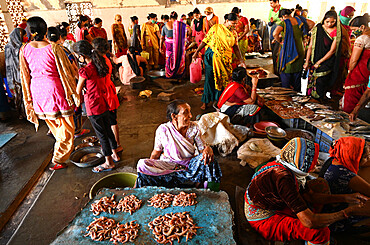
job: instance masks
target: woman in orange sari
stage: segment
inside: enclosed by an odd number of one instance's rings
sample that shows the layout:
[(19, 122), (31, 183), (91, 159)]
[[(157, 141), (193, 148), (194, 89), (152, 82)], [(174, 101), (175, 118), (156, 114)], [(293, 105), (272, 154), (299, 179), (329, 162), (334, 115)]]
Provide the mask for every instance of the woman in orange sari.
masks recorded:
[(238, 35), (238, 44), (241, 55), (244, 58), (248, 48), (248, 41), (247, 34), (249, 31), (249, 22), (247, 18), (242, 16), (241, 15), (241, 9), (237, 8), (239, 7), (235, 7), (232, 9), (232, 13), (235, 13), (238, 17), (238, 22), (235, 28), (236, 31)]

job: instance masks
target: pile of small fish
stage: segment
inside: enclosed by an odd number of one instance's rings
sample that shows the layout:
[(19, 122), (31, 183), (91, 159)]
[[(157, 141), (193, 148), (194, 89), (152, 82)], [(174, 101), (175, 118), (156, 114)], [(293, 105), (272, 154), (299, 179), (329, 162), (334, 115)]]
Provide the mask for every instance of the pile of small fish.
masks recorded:
[(118, 204), (117, 204), (116, 208), (118, 212), (128, 212), (131, 214), (133, 213), (141, 207), (142, 201), (143, 200), (139, 200), (136, 196), (132, 195), (128, 195), (130, 196), (125, 196), (123, 199), (119, 200)]
[(359, 126), (351, 127), (348, 132), (349, 133), (354, 135), (363, 136), (367, 139), (370, 138), (370, 125), (361, 125)]
[(95, 241), (101, 241), (110, 239), (112, 230), (114, 230), (116, 226), (116, 222), (112, 219), (108, 219), (107, 217), (102, 217), (98, 218), (94, 218), (94, 221), (90, 223), (86, 230), (88, 233), (84, 235), (85, 237), (90, 236), (91, 239)]
[(112, 241), (115, 245), (119, 243), (118, 242), (122, 243), (131, 242), (133, 243), (138, 236), (139, 228), (140, 230), (140, 225), (136, 223), (134, 222), (136, 221), (132, 221), (124, 224), (117, 224), (116, 228), (111, 231), (111, 237), (110, 241)]
[(188, 206), (192, 206), (196, 204), (197, 203), (196, 199), (197, 197), (196, 193), (190, 193), (188, 194), (184, 192), (180, 192), (179, 194), (174, 196), (173, 202), (173, 206), (184, 206), (182, 207)]
[(106, 196), (103, 197), (91, 204), (91, 208), (90, 211), (92, 211), (95, 216), (99, 215), (102, 212), (107, 212), (111, 214), (114, 214), (115, 209), (117, 205), (117, 203), (113, 200), (115, 199), (115, 195), (113, 194), (110, 198)]
[(175, 206), (184, 206), (182, 207), (188, 206), (192, 206), (196, 204), (197, 203), (196, 199), (197, 197), (196, 193), (189, 193), (189, 194), (182, 191), (178, 195), (174, 195), (170, 193), (163, 193), (154, 195), (154, 196), (147, 201), (151, 203), (147, 206), (152, 206), (156, 208), (159, 208), (164, 209), (172, 205)]
[(173, 244), (173, 241), (177, 239), (178, 243), (180, 243), (181, 237), (186, 237), (186, 241), (192, 238), (196, 233), (198, 228), (203, 228), (201, 227), (197, 227), (192, 218), (188, 212), (179, 212), (177, 213), (169, 213), (164, 215), (159, 216), (149, 223), (148, 225), (155, 237), (156, 242), (160, 244), (166, 244), (168, 243)]
[(152, 197), (147, 201), (151, 203), (147, 206), (152, 206), (156, 208), (160, 208), (163, 209), (168, 207), (171, 206), (174, 196), (173, 194), (169, 193), (160, 193), (162, 194), (157, 194)]
[(83, 236), (88, 237), (89, 235), (91, 239), (95, 241), (100, 241), (109, 240), (116, 244), (120, 243), (133, 242), (137, 238), (139, 230), (139, 224), (137, 224), (133, 221), (123, 224), (116, 223), (116, 221), (112, 219), (108, 219), (107, 217), (102, 217), (96, 218), (89, 225), (86, 229), (87, 233)]

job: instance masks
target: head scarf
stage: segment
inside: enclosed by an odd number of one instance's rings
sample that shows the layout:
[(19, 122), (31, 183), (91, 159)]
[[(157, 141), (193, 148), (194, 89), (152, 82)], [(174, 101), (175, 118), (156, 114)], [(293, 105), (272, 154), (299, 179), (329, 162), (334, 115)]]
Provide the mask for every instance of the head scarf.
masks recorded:
[(277, 158), (277, 161), (292, 171), (296, 178), (299, 184), (304, 187), (305, 183), (305, 179), (310, 171), (314, 169), (314, 168), (317, 163), (319, 152), (319, 145), (311, 141), (307, 140), (303, 138), (294, 138), (287, 143), (276, 158)]
[(9, 88), (9, 89), (13, 90), (15, 87), (15, 83), (19, 83), (20, 84), (19, 59), (19, 55), (20, 49), (22, 46), (23, 36), (24, 36), (26, 32), (21, 28), (16, 28), (10, 33), (9, 38), (9, 42), (6, 44), (5, 49), (6, 71), (6, 75)]
[(343, 25), (347, 25), (348, 26), (351, 19), (350, 17), (347, 17), (350, 13), (355, 11), (355, 9), (354, 8), (350, 6), (346, 6), (341, 12), (340, 10), (339, 16), (340, 20)]
[(342, 165), (349, 170), (356, 174), (358, 173), (359, 167), (359, 163), (363, 154), (365, 144), (365, 140), (363, 139), (351, 136), (352, 137), (343, 137), (335, 141), (334, 146), (329, 150), (330, 156), (336, 160)]

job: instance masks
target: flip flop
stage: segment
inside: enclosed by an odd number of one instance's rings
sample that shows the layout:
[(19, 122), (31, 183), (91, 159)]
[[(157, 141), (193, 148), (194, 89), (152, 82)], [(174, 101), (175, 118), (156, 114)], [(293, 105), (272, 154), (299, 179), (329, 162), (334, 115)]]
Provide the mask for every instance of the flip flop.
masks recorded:
[(92, 172), (97, 173), (112, 171), (114, 168), (115, 167), (111, 168), (105, 168), (101, 165), (100, 165), (96, 167), (98, 170), (95, 170), (95, 168), (92, 169)]
[(53, 171), (55, 170), (64, 169), (62, 168), (67, 168), (67, 166), (68, 165), (64, 164), (55, 163), (55, 165), (51, 167), (49, 167), (49, 170)]
[(88, 129), (82, 129), (80, 133), (79, 134), (75, 134), (74, 137), (75, 139), (81, 137), (82, 136), (90, 133), (90, 130)]

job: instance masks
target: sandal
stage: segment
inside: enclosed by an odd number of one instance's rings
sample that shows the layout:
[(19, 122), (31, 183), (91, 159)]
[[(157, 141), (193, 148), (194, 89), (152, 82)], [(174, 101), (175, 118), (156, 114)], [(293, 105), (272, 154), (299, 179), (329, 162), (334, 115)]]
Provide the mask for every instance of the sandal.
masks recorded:
[(122, 151), (123, 151), (123, 147), (120, 145), (119, 144), (117, 148), (116, 149), (117, 154), (118, 153)]
[(103, 164), (100, 165), (92, 169), (92, 172), (96, 173), (105, 172), (111, 171), (115, 168), (114, 167), (110, 168), (105, 168), (103, 165)]
[(74, 137), (75, 139), (81, 137), (82, 136), (90, 133), (90, 130), (88, 129), (82, 129), (80, 133), (74, 135)]
[(56, 163), (53, 165), (55, 166), (49, 167), (49, 170), (53, 171), (55, 170), (64, 169), (62, 168), (67, 168), (67, 165), (63, 163), (64, 164)]

